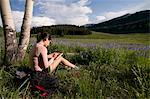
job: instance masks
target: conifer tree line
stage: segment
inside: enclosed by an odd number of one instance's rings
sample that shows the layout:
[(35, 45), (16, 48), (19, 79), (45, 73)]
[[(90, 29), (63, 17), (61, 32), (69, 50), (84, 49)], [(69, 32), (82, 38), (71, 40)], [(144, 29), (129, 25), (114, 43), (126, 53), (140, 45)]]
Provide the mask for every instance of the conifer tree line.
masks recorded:
[(31, 34), (36, 34), (40, 32), (47, 32), (51, 34), (52, 35), (57, 35), (61, 36), (68, 35), (85, 35), (92, 34), (92, 32), (88, 29), (84, 27), (80, 26), (72, 25), (53, 25), (51, 26), (47, 26), (37, 27), (33, 27), (31, 30)]

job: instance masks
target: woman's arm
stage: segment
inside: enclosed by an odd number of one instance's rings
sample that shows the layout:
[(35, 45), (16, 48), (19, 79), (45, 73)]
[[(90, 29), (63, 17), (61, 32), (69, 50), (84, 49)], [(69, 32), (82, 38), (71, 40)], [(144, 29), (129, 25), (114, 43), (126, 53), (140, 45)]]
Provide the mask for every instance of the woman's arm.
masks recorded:
[(54, 54), (55, 53), (52, 53), (46, 56), (49, 58), (52, 58)]
[[(42, 47), (41, 50), (41, 54), (43, 59), (44, 67), (46, 68), (50, 67), (49, 66), (52, 62), (53, 61), (48, 61), (47, 48), (46, 47)], [(53, 59), (53, 58), (54, 57), (50, 58)], [(50, 57), (50, 56), (49, 55), (49, 57)]]
[(54, 59), (61, 53), (57, 52), (53, 52), (55, 53), (52, 53), (46, 56), (49, 58), (54, 58)]

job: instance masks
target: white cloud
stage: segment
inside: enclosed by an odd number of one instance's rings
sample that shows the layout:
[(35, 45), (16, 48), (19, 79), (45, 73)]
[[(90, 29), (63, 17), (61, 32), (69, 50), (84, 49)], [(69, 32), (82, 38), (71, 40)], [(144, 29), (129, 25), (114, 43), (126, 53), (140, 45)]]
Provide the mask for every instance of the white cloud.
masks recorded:
[[(34, 9), (39, 9), (34, 11), (40, 11), (36, 13), (39, 16), (33, 16), (32, 21), (32, 26), (53, 25), (51, 24), (71, 24), (82, 25), (90, 23), (94, 23), (101, 22), (112, 19), (113, 18), (121, 16), (128, 13), (134, 13), (138, 11), (145, 10), (150, 10), (150, 0), (143, 0), (143, 3), (137, 5), (130, 8), (124, 8), (117, 10), (119, 11), (114, 11), (104, 12), (96, 16), (91, 17), (91, 19), (89, 15), (92, 14), (92, 9), (88, 6), (90, 2), (95, 2), (91, 0), (35, 0), (34, 7), (35, 5)], [(14, 19), (14, 20), (17, 30), (20, 30), (22, 23), (23, 15), (23, 11), (12, 11)], [(1, 17), (0, 19), (0, 24), (2, 27)], [(90, 20), (94, 21), (92, 22), (90, 22)], [(18, 0), (21, 1), (25, 1), (23, 0)]]
[(112, 12), (108, 12), (103, 15), (105, 16), (107, 20), (112, 19), (116, 17), (118, 17), (124, 15), (128, 13), (128, 11), (124, 10), (125, 11)]
[(104, 16), (96, 16), (96, 20), (99, 22), (105, 21), (106, 19), (106, 17)]
[(12, 13), (14, 21), (15, 26), (17, 31), (20, 31), (21, 29), (22, 22), (23, 18), (24, 12), (18, 11), (12, 11)]
[[(47, 17), (45, 17), (33, 16), (32, 18), (32, 22), (31, 27), (36, 26), (45, 26), (54, 25), (55, 24), (55, 20)], [(24, 12), (22, 11), (12, 11), (12, 13), (14, 21), (15, 26), (17, 31), (20, 31), (21, 29), (22, 23)], [(2, 23), (0, 20), (0, 24), (2, 27)]]
[(90, 8), (87, 6), (88, 0), (79, 0), (78, 2), (70, 3), (68, 4), (60, 2), (43, 1), (37, 1), (35, 5), (39, 7), (40, 11), (40, 15), (44, 16), (51, 17), (56, 20), (56, 24), (72, 24), (81, 25), (89, 23), (89, 18), (88, 14), (91, 14), (92, 12), (91, 8)]
[(113, 12), (107, 12), (103, 13), (103, 15), (96, 16), (96, 22), (101, 22), (109, 20), (126, 14), (129, 12), (126, 10), (123, 11)]
[(143, 3), (142, 3), (131, 8), (128, 8), (129, 13), (133, 13), (139, 11), (146, 10), (150, 10), (150, 0), (143, 0)]
[[(87, 6), (86, 5), (88, 2), (88, 0), (79, 0), (78, 2), (70, 3), (66, 4), (66, 0), (37, 0), (34, 5), (35, 5), (35, 9), (37, 7), (39, 7), (40, 11), (39, 16), (33, 16), (32, 19), (32, 26), (41, 26), (45, 25), (62, 24), (71, 24), (82, 25), (88, 23), (89, 23), (89, 18), (88, 14), (92, 13), (92, 10)], [(20, 31), (22, 23), (22, 21), (24, 13), (23, 11), (12, 11), (12, 16), (13, 14), (14, 21), (16, 28), (17, 31)], [(2, 24), (0, 20), (0, 25)], [(21, 0), (19, 1), (24, 1), (22, 0)]]
[(122, 16), (126, 14), (131, 13), (129, 14), (133, 13), (144, 10), (150, 10), (150, 5), (149, 7), (150, 3), (150, 0), (143, 0), (143, 3), (140, 4), (130, 8), (126, 8), (118, 11), (115, 11), (105, 12), (97, 16), (96, 17), (96, 23), (97, 23), (109, 20), (117, 17)]
[(82, 6), (86, 5), (88, 2), (88, 0), (79, 0), (77, 3)]
[(89, 22), (89, 18), (86, 16), (82, 16), (80, 17), (81, 16), (74, 18), (69, 18), (65, 21), (69, 22), (69, 24), (82, 25), (83, 25), (88, 22)]
[(32, 19), (32, 28), (34, 26), (38, 27), (39, 26), (47, 26), (54, 25), (55, 24), (55, 20), (53, 19), (51, 19), (47, 17), (35, 17), (35, 15)]

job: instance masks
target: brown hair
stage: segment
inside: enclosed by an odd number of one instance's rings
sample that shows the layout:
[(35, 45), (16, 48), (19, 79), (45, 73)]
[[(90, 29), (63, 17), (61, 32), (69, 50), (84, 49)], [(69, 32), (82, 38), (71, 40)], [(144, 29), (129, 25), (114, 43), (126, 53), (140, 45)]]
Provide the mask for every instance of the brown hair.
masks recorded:
[(37, 34), (37, 42), (41, 42), (39, 41), (43, 40), (45, 41), (48, 37), (48, 40), (51, 40), (52, 39), (50, 34), (46, 33), (47, 32), (41, 33), (41, 32)]

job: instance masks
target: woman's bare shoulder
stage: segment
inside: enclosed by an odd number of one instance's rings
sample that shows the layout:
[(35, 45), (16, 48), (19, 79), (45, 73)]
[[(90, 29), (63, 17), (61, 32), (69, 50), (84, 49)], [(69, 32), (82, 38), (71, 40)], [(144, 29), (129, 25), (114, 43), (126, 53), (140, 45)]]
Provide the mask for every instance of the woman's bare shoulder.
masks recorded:
[(44, 46), (37, 43), (35, 46), (37, 46), (35, 47), (43, 51), (47, 50), (48, 49)]

